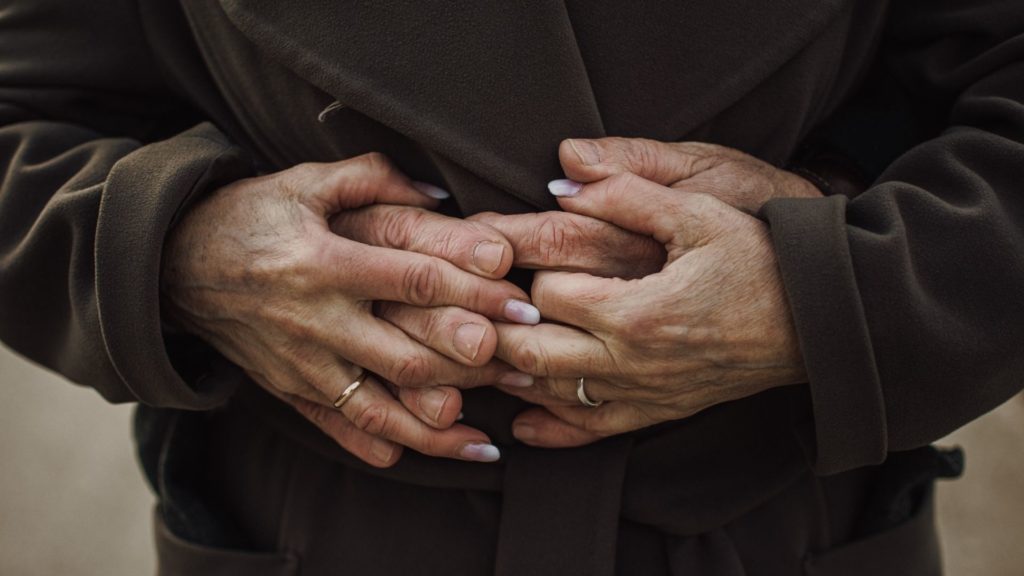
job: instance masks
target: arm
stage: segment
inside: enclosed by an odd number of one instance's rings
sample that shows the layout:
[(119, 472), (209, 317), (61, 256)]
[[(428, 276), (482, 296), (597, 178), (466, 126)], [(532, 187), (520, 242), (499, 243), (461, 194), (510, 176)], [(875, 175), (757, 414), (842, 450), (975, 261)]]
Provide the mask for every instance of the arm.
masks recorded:
[(93, 386), (110, 401), (138, 400), (163, 407), (206, 408), (221, 402), (231, 390), (233, 370), (211, 378), (212, 365), (174, 367), (171, 357), (176, 351), (164, 339), (160, 318), (158, 278), (163, 238), (177, 216), (202, 190), (247, 175), (250, 167), (239, 149), (208, 123), (189, 128), (187, 107), (168, 98), (131, 7), (112, 2), (92, 2), (87, 9), (73, 2), (39, 0), (0, 7), (0, 268), (0, 338), (15, 350), (79, 383)]
[[(0, 308), (0, 338), (17, 351), (79, 383), (95, 387), (110, 401), (138, 401), (161, 407), (207, 409), (224, 402), (244, 375), (254, 378), (344, 447), (376, 467), (394, 465), (404, 445), (437, 456), (490, 461), (498, 456), (485, 434), (455, 422), (462, 400), (452, 385), (470, 386), (498, 381), (513, 371), (491, 359), (496, 334), (487, 317), (528, 321), (536, 315), (522, 290), (499, 280), (511, 264), (511, 250), (496, 230), (432, 214), (438, 192), (409, 181), (378, 153), (331, 164), (302, 165), (254, 179), (243, 152), (213, 126), (165, 120), (189, 116), (186, 105), (167, 99), (130, 4), (51, 0), (0, 7)], [(401, 387), (396, 396), (371, 377), (341, 412), (331, 406), (359, 371), (362, 367)], [(374, 316), (371, 305), (378, 300), (390, 301)], [(172, 335), (162, 318), (183, 329)]]
[(1015, 2), (946, 3), (904, 3), (893, 13), (891, 62), (921, 101), (948, 103), (948, 122), (941, 134), (909, 151), (890, 166), (874, 186), (850, 202), (842, 196), (815, 200), (771, 200), (761, 212), (769, 223), (811, 385), (813, 408), (803, 433), (820, 473), (836, 472), (881, 461), (887, 452), (928, 444), (991, 409), (1020, 390), (1024, 377), (1024, 195), (1024, 64), (1024, 13)]

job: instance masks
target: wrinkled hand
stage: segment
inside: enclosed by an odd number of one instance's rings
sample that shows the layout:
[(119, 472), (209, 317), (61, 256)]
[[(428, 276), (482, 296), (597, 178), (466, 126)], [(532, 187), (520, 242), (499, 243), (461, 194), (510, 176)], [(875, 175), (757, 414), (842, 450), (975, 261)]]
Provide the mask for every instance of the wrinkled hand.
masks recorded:
[[(795, 174), (779, 169), (737, 150), (717, 145), (695, 142), (667, 143), (644, 139), (612, 137), (594, 140), (573, 139), (564, 141), (559, 150), (561, 165), (571, 182), (557, 182), (554, 186), (571, 186), (573, 182), (582, 183), (595, 182), (614, 175), (633, 174), (659, 184), (683, 191), (711, 195), (736, 208), (754, 214), (768, 199), (786, 197), (820, 197), (821, 193), (814, 185)], [(597, 276), (635, 279), (659, 271), (665, 262), (665, 249), (651, 238), (626, 231), (608, 222), (569, 212), (551, 212), (505, 215), (489, 212), (475, 215), (468, 219), (491, 225), (514, 242), (514, 266), (523, 268), (583, 272)]]
[(579, 214), (553, 211), (549, 212), (506, 215), (490, 212), (480, 213), (470, 217), (470, 221), (484, 223), (496, 229), (513, 242), (514, 265), (520, 268), (543, 270), (556, 270), (585, 273), (599, 277), (631, 279), (640, 278), (661, 270), (666, 258), (664, 247), (651, 238), (624, 230), (613, 224)]
[[(595, 148), (578, 155), (579, 141), (564, 142), (560, 155), (567, 175), (592, 182), (586, 185), (561, 180), (551, 185), (563, 209), (576, 215), (598, 219), (655, 239), (668, 253), (663, 270), (634, 280), (601, 278), (578, 272), (538, 272), (531, 294), (543, 317), (561, 323), (532, 326), (499, 325), (498, 357), (537, 377), (532, 388), (504, 390), (542, 406), (519, 415), (512, 432), (525, 443), (553, 447), (578, 445), (606, 436), (688, 416), (713, 405), (805, 379), (795, 332), (766, 226), (758, 220), (724, 203), (721, 197), (752, 210), (767, 197), (821, 194), (797, 184), (795, 190), (774, 187), (790, 179), (765, 171), (756, 159), (717, 161), (693, 157), (669, 167), (666, 159), (679, 157), (678, 147), (642, 141), (640, 153), (634, 140), (608, 139), (594, 143)], [(546, 259), (543, 268), (575, 269), (571, 252), (559, 250), (508, 217), (485, 216), (483, 220), (502, 230), (513, 245), (517, 265), (540, 258), (539, 254), (557, 254), (560, 260)], [(763, 182), (745, 184), (754, 200), (741, 201), (738, 195), (704, 185), (728, 180), (727, 165)], [(608, 402), (599, 408), (582, 408), (576, 395), (576, 378), (584, 376), (589, 397)], [(581, 160), (594, 152), (608, 164), (584, 164)], [(635, 175), (634, 171), (672, 185), (674, 190)], [(714, 178), (693, 179), (722, 169)]]
[(783, 170), (738, 150), (718, 145), (698, 142), (660, 142), (646, 139), (613, 137), (593, 140), (573, 139), (563, 141), (559, 149), (559, 157), (567, 178), (575, 182), (590, 183), (615, 175), (633, 174), (658, 184), (682, 191), (710, 195), (735, 208), (755, 215), (766, 201), (775, 198), (815, 198), (823, 196), (814, 185), (796, 174)]
[[(499, 232), (485, 225), (448, 218), (426, 211), (438, 202), (419, 190), (433, 190), (411, 182), (380, 155), (371, 154), (332, 164), (305, 164), (268, 176), (239, 181), (219, 189), (190, 210), (167, 238), (162, 275), (165, 314), (172, 322), (203, 338), (270, 392), (290, 404), (348, 450), (375, 467), (395, 464), (403, 446), (436, 456), (489, 461), (498, 456), (484, 433), (454, 422), (461, 408), (461, 396), (456, 388), (521, 380), (524, 376), (492, 358), (497, 333), (489, 319), (535, 323), (536, 313), (521, 290), (499, 279), (511, 266), (511, 248)], [(358, 373), (361, 366), (398, 387), (397, 399), (384, 383), (370, 377), (339, 413), (331, 404)]]

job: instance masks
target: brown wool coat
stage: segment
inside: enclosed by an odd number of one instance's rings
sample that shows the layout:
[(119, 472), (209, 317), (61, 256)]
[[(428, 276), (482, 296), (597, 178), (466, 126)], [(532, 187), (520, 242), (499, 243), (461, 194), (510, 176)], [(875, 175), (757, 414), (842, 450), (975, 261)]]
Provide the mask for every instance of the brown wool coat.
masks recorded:
[[(910, 521), (881, 534), (855, 536), (856, 515), (874, 469), (891, 452), (922, 447), (997, 405), (1021, 388), (1024, 366), (1024, 8), (1018, 0), (824, 0), (440, 2), (424, 1), (124, 0), (0, 2), (0, 339), (22, 354), (115, 401), (199, 410), (228, 406), (210, 416), (203, 493), (222, 502), (256, 552), (219, 550), (184, 541), (157, 521), (162, 571), (167, 574), (415, 574), (933, 574), (939, 571), (928, 499)], [(158, 282), (163, 237), (187, 206), (222, 183), (306, 161), (330, 161), (374, 150), (389, 154), (406, 173), (453, 191), (452, 212), (555, 210), (544, 183), (561, 176), (554, 151), (562, 138), (612, 135), (719, 142), (784, 166), (827, 118), (842, 113), (860, 85), (885, 81), (907, 94), (925, 129), (860, 196), (771, 201), (765, 206), (811, 382), (723, 405), (688, 419), (576, 450), (541, 451), (514, 444), (507, 424), (522, 404), (489, 390), (466, 394), (467, 421), (493, 435), (506, 456), (497, 466), (440, 461), (409, 453), (390, 471), (371, 471), (252, 385), (203, 344), (161, 328)], [(882, 120), (865, 135), (870, 148), (891, 145)], [(336, 99), (346, 106), (321, 120), (318, 114)]]

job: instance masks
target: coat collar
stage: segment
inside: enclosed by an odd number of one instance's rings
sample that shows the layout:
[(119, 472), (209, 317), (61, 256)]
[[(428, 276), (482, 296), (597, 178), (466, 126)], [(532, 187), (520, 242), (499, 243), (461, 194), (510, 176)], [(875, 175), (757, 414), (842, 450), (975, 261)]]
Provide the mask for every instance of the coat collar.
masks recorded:
[[(426, 0), (371, 2), (248, 0), (219, 0), (231, 20), (255, 45), (346, 105), (407, 136), (480, 178), (483, 182), (542, 209), (556, 208), (545, 188), (546, 181), (562, 176), (555, 151), (565, 137), (600, 137), (607, 133), (581, 51), (630, 50), (629, 45), (602, 46), (600, 34), (579, 44), (563, 0), (455, 3)], [(674, 44), (657, 53), (681, 60), (664, 62), (673, 87), (689, 87), (694, 95), (673, 106), (672, 127), (652, 127), (648, 135), (679, 137), (716, 114), (787, 61), (818, 33), (843, 0), (792, 0), (764, 5), (760, 0), (732, 0), (728, 2), (654, 2), (662, 17), (687, 24)], [(765, 12), (770, 16), (769, 30), (754, 34), (739, 33)], [(611, 108), (640, 108), (627, 95), (624, 102), (603, 98), (601, 104)], [(695, 47), (715, 56), (713, 63), (692, 64)], [(574, 21), (586, 25), (587, 3), (577, 3)], [(630, 86), (625, 90), (658, 90), (660, 86)], [(721, 50), (706, 51), (703, 46), (722, 46)], [(689, 52), (676, 49), (677, 44), (691, 47)], [(692, 25), (697, 20), (718, 26)], [(756, 46), (770, 37), (770, 46)]]

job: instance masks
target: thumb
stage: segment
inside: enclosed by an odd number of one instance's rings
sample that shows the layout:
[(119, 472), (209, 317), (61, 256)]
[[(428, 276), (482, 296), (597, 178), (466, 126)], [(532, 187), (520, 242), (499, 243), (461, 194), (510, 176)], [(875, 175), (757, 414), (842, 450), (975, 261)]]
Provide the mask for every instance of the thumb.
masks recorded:
[(627, 230), (652, 237), (663, 245), (691, 246), (701, 244), (713, 231), (710, 226), (715, 220), (712, 216), (718, 213), (724, 204), (710, 196), (668, 188), (630, 173), (622, 173), (594, 182), (586, 184), (569, 180), (556, 180), (549, 183), (549, 189), (564, 210), (609, 222)]
[(610, 137), (598, 139), (566, 139), (559, 146), (559, 158), (564, 172), (568, 178), (581, 182), (593, 182), (617, 174), (631, 173), (661, 185), (668, 186), (699, 173), (702, 167), (696, 161), (711, 152), (714, 145), (695, 143), (671, 143), (639, 138)]
[(438, 187), (425, 183), (412, 181), (397, 169), (387, 157), (379, 153), (370, 153), (333, 163), (310, 163), (296, 167), (295, 181), (289, 184), (302, 195), (303, 200), (323, 214), (328, 215), (373, 204), (389, 204), (404, 205), (435, 209), (440, 200), (449, 197), (448, 193)]

